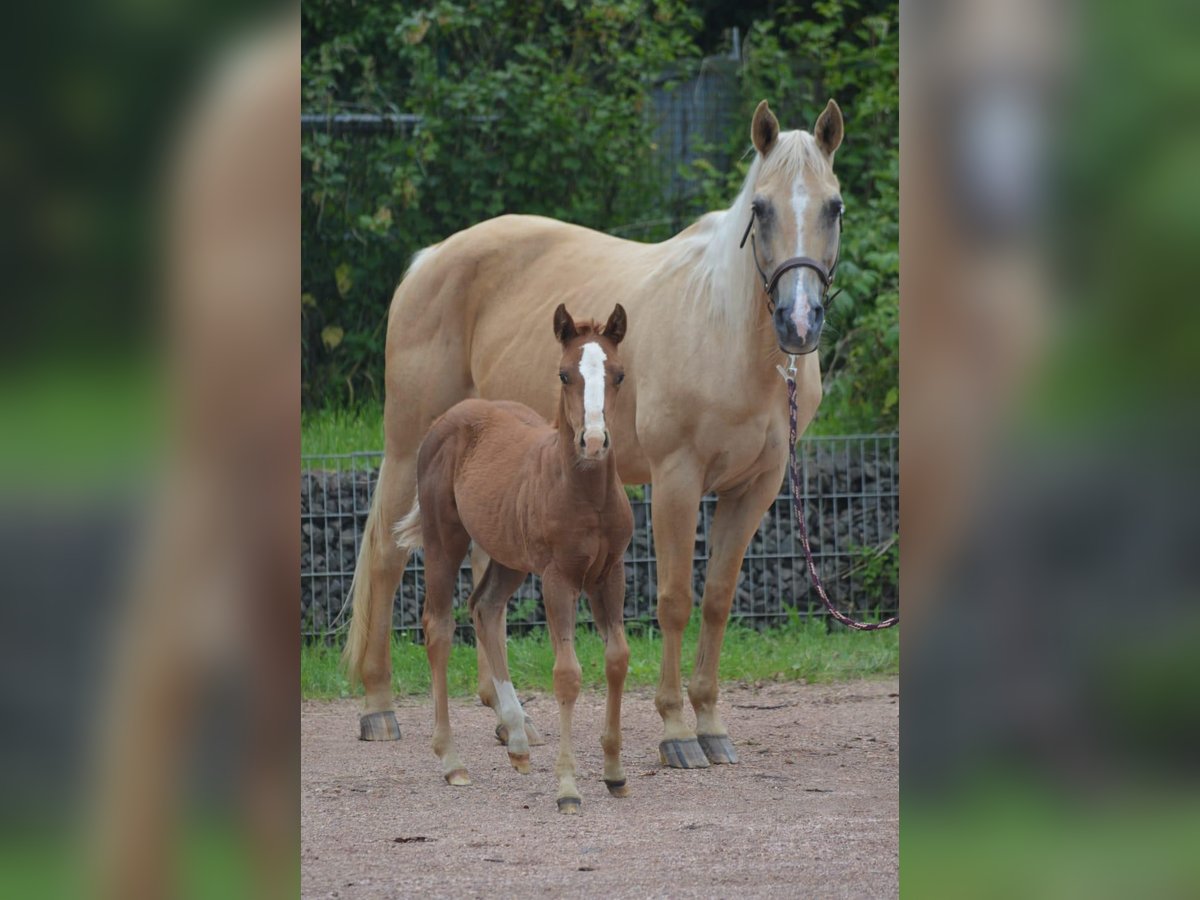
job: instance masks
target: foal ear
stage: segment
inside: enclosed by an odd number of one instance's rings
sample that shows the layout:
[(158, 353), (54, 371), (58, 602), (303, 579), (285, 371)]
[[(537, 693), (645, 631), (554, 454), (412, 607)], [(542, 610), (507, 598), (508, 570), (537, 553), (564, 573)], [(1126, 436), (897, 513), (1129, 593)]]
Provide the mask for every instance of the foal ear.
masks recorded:
[(779, 124), (776, 118), (769, 108), (767, 100), (763, 99), (756, 109), (752, 122), (751, 133), (752, 141), (759, 154), (765, 157), (774, 146), (779, 133)]
[(831, 159), (843, 140), (844, 132), (843, 118), (840, 108), (834, 100), (830, 98), (826, 107), (820, 115), (814, 127), (813, 133), (818, 145), (826, 156)]
[(577, 336), (578, 332), (574, 321), (564, 304), (559, 304), (555, 311), (554, 318), (554, 332), (560, 343), (564, 345)]
[(625, 336), (627, 323), (626, 313), (622, 305), (617, 303), (602, 332), (605, 337), (609, 339), (614, 346), (619, 344)]

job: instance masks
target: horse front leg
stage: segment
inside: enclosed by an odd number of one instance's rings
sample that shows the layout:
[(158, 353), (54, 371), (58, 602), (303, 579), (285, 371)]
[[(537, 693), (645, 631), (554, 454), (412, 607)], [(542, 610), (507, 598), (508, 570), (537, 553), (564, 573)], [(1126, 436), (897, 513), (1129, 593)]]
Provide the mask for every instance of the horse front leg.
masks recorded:
[(611, 795), (615, 797), (628, 797), (627, 779), (621, 762), (621, 707), (630, 654), (625, 632), (623, 616), (625, 589), (623, 558), (618, 556), (611, 563), (608, 571), (600, 582), (588, 589), (594, 619), (605, 646), (605, 670), (607, 686), (605, 720), (601, 741), (604, 757), (603, 779)]
[(581, 799), (576, 782), (576, 761), (573, 751), (571, 732), (574, 708), (581, 688), (581, 669), (574, 648), (576, 605), (579, 594), (579, 588), (552, 569), (543, 574), (543, 595), (549, 630), (555, 655), (553, 675), (555, 695), (558, 702), (560, 718), (560, 748), (555, 770), (558, 780), (556, 799), (559, 812), (567, 814), (579, 814)]
[(659, 682), (655, 703), (664, 725), (663, 739), (659, 745), (660, 761), (669, 766), (679, 768), (702, 768), (710, 765), (697, 740), (696, 734), (683, 718), (681, 667), (682, 636), (690, 617), (693, 603), (692, 574), (697, 519), (702, 490), (701, 481), (695, 468), (684, 461), (662, 467), (653, 472), (652, 523), (658, 571), (658, 619), (663, 638), (663, 651)]
[(717, 710), (719, 657), (734, 594), (747, 545), (778, 492), (783, 472), (772, 467), (770, 472), (757, 478), (739, 492), (721, 496), (715, 512), (710, 537), (711, 554), (707, 565), (702, 604), (702, 620), (694, 672), (689, 684), (689, 697), (696, 713), (699, 742), (708, 760), (717, 765), (738, 763), (738, 755)]

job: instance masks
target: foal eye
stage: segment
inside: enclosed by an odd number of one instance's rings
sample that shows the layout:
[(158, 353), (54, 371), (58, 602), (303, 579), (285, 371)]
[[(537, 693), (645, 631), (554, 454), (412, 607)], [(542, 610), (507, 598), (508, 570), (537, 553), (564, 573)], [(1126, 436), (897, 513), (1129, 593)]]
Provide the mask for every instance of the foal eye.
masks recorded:
[(569, 378), (568, 373), (564, 372), (560, 372), (559, 376), (561, 381), (564, 385), (568, 384)]
[(621, 385), (624, 380), (625, 376), (625, 372), (620, 372), (615, 375), (613, 382), (616, 387), (617, 386)]

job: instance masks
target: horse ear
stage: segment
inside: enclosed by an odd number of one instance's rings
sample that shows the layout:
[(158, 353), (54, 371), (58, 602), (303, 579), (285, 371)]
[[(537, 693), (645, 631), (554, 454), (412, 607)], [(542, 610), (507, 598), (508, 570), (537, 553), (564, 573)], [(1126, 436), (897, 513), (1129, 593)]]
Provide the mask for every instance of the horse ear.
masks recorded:
[(779, 124), (776, 118), (769, 108), (768, 102), (764, 99), (758, 104), (752, 121), (751, 134), (752, 141), (759, 154), (765, 157), (774, 146), (779, 133)]
[(617, 303), (614, 310), (611, 315), (602, 332), (605, 337), (609, 339), (614, 346), (620, 344), (625, 335), (627, 323), (626, 313), (622, 305)]
[(564, 304), (559, 304), (555, 311), (554, 318), (554, 332), (560, 343), (564, 345), (577, 336), (578, 332), (574, 320), (568, 312)]
[(820, 115), (814, 127), (813, 133), (818, 145), (826, 156), (831, 159), (842, 142), (844, 134), (843, 116), (839, 107), (834, 100), (830, 98), (826, 107)]

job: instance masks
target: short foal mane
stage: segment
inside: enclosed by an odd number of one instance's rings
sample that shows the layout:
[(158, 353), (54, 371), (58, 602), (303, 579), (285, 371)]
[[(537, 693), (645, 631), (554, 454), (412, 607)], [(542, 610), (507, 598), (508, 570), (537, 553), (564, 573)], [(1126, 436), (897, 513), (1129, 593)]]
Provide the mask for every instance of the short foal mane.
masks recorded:
[(577, 333), (577, 339), (589, 336), (602, 336), (604, 325), (593, 319), (587, 320), (575, 320), (575, 326)]
[(750, 217), (755, 184), (779, 174), (790, 183), (802, 178), (807, 171), (832, 178), (832, 167), (810, 133), (798, 130), (780, 133), (766, 159), (756, 152), (738, 195), (728, 209), (707, 213), (686, 229), (660, 245), (666, 252), (655, 274), (659, 278), (686, 272), (684, 295), (703, 307), (710, 324), (738, 330), (749, 330), (755, 320), (758, 281), (749, 250), (738, 246)]

